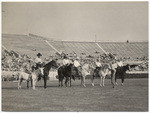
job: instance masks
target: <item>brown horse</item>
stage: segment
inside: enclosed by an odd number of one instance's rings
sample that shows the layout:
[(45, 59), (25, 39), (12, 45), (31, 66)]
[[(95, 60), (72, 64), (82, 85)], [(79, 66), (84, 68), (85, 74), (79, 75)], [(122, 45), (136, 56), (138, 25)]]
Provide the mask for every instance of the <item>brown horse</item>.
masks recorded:
[[(61, 88), (63, 85), (63, 81), (65, 78), (65, 84), (66, 88), (68, 85), (69, 84), (71, 88), (71, 79), (75, 80), (75, 76), (77, 75), (77, 70), (76, 72), (75, 68), (73, 64), (69, 64), (69, 65), (59, 67), (58, 69), (58, 73), (59, 85)], [(70, 80), (70, 85), (69, 83)]]
[(131, 65), (127, 64), (127, 65), (120, 67), (119, 67), (116, 69), (115, 80), (117, 86), (117, 79), (120, 75), (121, 77), (121, 84), (123, 87), (124, 79), (125, 75), (127, 70), (130, 70), (130, 68), (133, 68), (139, 65)]
[(44, 88), (47, 88), (47, 80), (49, 73), (49, 72), (52, 67), (57, 68), (58, 68), (58, 66), (56, 60), (53, 60), (51, 61), (42, 67), (44, 67), (43, 71), (44, 69), (44, 77), (43, 75), (44, 81)]

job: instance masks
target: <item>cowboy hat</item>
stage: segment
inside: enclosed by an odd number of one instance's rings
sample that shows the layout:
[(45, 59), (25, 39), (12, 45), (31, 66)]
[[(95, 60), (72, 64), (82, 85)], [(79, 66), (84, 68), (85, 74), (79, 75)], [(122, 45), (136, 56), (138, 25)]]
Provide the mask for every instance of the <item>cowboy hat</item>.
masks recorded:
[(77, 60), (79, 60), (79, 57), (76, 57)]
[(64, 59), (68, 58), (66, 57), (68, 56), (64, 55)]
[(37, 56), (42, 56), (42, 54), (40, 53), (38, 53)]

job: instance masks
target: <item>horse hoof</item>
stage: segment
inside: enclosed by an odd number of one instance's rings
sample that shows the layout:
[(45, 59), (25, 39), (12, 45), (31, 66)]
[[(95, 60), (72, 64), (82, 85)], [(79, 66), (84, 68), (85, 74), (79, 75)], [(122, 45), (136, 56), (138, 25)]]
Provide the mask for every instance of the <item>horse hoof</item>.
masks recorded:
[(101, 87), (102, 87), (101, 83), (100, 86)]
[(117, 81), (115, 84), (118, 85)]
[(123, 83), (120, 85), (123, 86)]
[(112, 87), (115, 88), (115, 86)]

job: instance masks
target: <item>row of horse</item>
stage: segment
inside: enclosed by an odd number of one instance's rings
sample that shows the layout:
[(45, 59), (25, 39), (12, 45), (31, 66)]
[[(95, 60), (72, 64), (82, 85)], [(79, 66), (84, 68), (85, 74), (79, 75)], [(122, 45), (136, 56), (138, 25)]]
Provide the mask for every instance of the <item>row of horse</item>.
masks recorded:
[(128, 64), (122, 67), (123, 68), (118, 68), (116, 69), (116, 73), (111, 69), (109, 64), (103, 64), (101, 68), (97, 71), (93, 65), (91, 64), (85, 64), (82, 66), (81, 67), (79, 72), (76, 70), (73, 64), (70, 64), (66, 66), (61, 66), (60, 68), (57, 64), (57, 61), (53, 60), (52, 61), (48, 63), (42, 67), (34, 70), (31, 74), (26, 73), (22, 71), (18, 72), (18, 78), (19, 76), (18, 83), (18, 89), (22, 88), (21, 87), (22, 80), (26, 80), (27, 82), (27, 87), (29, 87), (29, 81), (31, 81), (31, 86), (35, 89), (36, 84), (39, 79), (39, 77), (43, 77), (44, 81), (44, 88), (47, 88), (47, 81), (50, 69), (53, 67), (58, 69), (58, 74), (59, 86), (62, 87), (63, 85), (63, 81), (65, 78), (65, 86), (67, 87), (68, 85), (71, 86), (71, 79), (74, 79), (75, 81), (75, 77), (78, 73), (79, 75), (81, 79), (81, 85), (85, 87), (86, 87), (85, 83), (85, 79), (87, 75), (90, 75), (91, 81), (92, 86), (94, 86), (94, 78), (96, 75), (97, 74), (100, 78), (100, 86), (104, 86), (105, 85), (104, 83), (106, 75), (110, 75), (111, 77), (111, 83), (113, 87), (114, 88), (117, 83), (117, 76), (121, 76), (122, 81), (122, 85), (123, 85), (124, 79), (125, 74), (127, 70), (130, 70), (130, 67), (134, 67)]
[[(80, 74), (79, 74), (81, 78), (81, 85), (85, 87), (86, 87), (85, 82), (86, 79), (85, 79), (87, 75), (89, 75), (91, 79), (91, 83), (93, 87), (94, 85), (94, 77), (98, 75), (100, 78), (100, 86), (105, 86), (105, 83), (104, 85), (106, 75), (109, 75), (111, 77), (111, 81), (113, 88), (114, 88), (117, 83), (117, 77), (120, 76), (121, 76), (122, 81), (122, 85), (123, 85), (124, 79), (125, 74), (127, 70), (130, 70), (130, 65), (128, 65), (128, 64), (122, 67), (118, 67), (116, 70), (116, 72), (112, 69), (111, 69), (109, 64), (103, 64), (98, 71), (92, 64), (84, 64), (82, 67), (81, 65)], [(72, 64), (68, 65), (69, 66), (59, 68), (58, 71), (59, 86), (63, 86), (63, 81), (65, 77), (65, 84), (67, 88), (68, 83), (71, 87), (71, 81), (72, 77), (74, 79), (76, 75), (77, 75), (76, 70), (73, 64)]]

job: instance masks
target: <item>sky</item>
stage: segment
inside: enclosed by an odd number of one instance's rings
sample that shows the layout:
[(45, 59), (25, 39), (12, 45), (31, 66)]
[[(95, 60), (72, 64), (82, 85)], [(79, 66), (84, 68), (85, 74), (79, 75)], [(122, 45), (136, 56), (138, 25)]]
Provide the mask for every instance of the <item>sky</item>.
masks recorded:
[(148, 2), (2, 2), (2, 33), (15, 34), (24, 34), (28, 35), (30, 33), (45, 37), (50, 38), (57, 40), (81, 41), (124, 41), (128, 40), (139, 41), (148, 40)]

